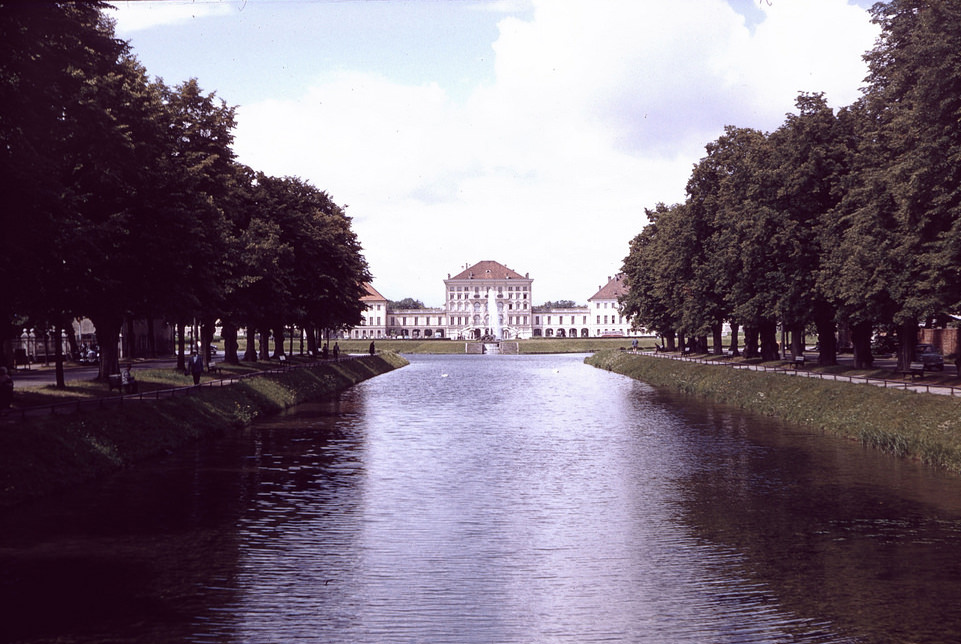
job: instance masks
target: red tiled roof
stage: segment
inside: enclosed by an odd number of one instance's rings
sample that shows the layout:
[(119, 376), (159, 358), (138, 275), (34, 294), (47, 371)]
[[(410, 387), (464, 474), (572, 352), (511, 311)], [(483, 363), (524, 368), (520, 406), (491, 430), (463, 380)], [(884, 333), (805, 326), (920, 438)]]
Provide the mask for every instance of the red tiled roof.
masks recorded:
[(478, 279), (528, 279), (514, 271), (495, 261), (486, 260), (477, 263), (449, 279), (467, 279), (471, 278)]
[(365, 301), (386, 300), (386, 298), (373, 288), (371, 284), (365, 283), (364, 285), (367, 292), (368, 293), (361, 297), (361, 301)]
[(600, 288), (600, 290), (587, 300), (589, 301), (596, 300), (615, 300), (620, 296), (626, 294), (628, 289), (624, 281), (623, 275), (617, 275), (610, 279), (607, 284)]

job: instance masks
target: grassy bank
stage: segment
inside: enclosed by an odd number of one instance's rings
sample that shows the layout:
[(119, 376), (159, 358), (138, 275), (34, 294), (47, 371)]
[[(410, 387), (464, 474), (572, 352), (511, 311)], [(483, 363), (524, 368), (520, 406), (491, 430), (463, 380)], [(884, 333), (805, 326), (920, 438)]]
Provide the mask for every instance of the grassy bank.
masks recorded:
[[(631, 338), (536, 338), (518, 341), (520, 354), (561, 353), (588, 353), (608, 349), (631, 348)], [(378, 350), (385, 350), (408, 354), (465, 354), (465, 340), (375, 340), (375, 345)], [(370, 340), (338, 340), (341, 350), (351, 353), (362, 353), (368, 350)], [(639, 348), (654, 349), (655, 338), (639, 338)]]
[(132, 401), (120, 406), (65, 415), (30, 417), (3, 427), (0, 433), (0, 507), (47, 494), (177, 448), (191, 441), (244, 427), (260, 416), (276, 413), (290, 406), (340, 390), (358, 382), (406, 365), (407, 361), (393, 353), (382, 353), (375, 356), (247, 379), (226, 387), (203, 388), (189, 395), (155, 401)]
[(853, 439), (882, 450), (961, 473), (961, 400), (943, 396), (910, 392), (867, 385), (792, 377), (776, 373), (739, 370), (722, 366), (710, 366), (606, 350), (588, 358), (587, 363), (599, 368), (605, 368), (660, 387), (666, 387)]

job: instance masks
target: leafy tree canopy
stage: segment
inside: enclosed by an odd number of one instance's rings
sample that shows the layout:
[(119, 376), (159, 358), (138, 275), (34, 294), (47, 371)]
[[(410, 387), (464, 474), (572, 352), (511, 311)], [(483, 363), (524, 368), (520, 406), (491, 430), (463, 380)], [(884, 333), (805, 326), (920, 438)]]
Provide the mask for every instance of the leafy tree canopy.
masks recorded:
[(389, 301), (390, 308), (395, 309), (423, 309), (427, 308), (422, 301), (408, 297), (398, 301)]

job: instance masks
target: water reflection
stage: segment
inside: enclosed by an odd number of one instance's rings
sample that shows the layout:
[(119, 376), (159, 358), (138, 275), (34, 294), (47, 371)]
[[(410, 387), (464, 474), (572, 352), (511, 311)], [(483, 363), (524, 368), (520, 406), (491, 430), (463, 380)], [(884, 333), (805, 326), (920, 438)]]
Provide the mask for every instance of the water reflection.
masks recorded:
[(822, 642), (949, 641), (961, 628), (955, 580), (961, 546), (959, 481), (831, 439), (812, 436), (715, 406), (699, 404), (581, 364), (577, 356), (416, 356), (409, 367), (364, 383), (340, 396), (258, 425), (232, 440), (219, 440), (60, 499), (5, 514), (0, 539), (0, 605), (14, 607), (0, 629), (2, 641), (369, 642)]
[[(961, 513), (957, 480), (877, 452), (861, 450), (843, 442), (805, 436), (785, 429), (772, 433), (728, 412), (715, 409), (686, 415), (686, 421), (713, 437), (713, 448), (702, 453), (703, 475), (685, 480), (679, 506), (694, 534), (711, 544), (723, 544), (744, 555), (743, 574), (767, 587), (781, 604), (800, 614), (823, 616), (860, 642), (949, 642), (961, 623), (955, 580), (959, 578), (958, 548), (961, 543)], [(760, 448), (751, 450), (738, 449), (745, 439)]]

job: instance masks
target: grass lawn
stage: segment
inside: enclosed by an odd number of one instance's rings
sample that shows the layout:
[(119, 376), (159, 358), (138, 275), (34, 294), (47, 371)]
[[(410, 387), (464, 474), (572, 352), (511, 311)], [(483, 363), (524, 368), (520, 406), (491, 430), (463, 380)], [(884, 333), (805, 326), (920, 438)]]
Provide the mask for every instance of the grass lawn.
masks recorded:
[[(562, 353), (588, 353), (608, 349), (631, 349), (632, 338), (536, 338), (527, 340), (519, 340), (519, 352), (523, 354)], [(466, 340), (422, 340), (416, 339), (400, 340), (374, 340), (376, 349), (411, 354), (421, 353), (438, 354), (460, 354), (465, 353)], [(337, 340), (342, 351), (353, 353), (363, 353), (368, 351), (370, 342), (369, 340)], [(653, 338), (639, 338), (639, 348), (653, 349), (655, 342)]]
[[(56, 405), (57, 404), (119, 395), (118, 390), (111, 391), (106, 383), (95, 380), (68, 380), (65, 388), (59, 389), (54, 385), (23, 386), (19, 382), (14, 390), (13, 408)], [(138, 386), (138, 393), (146, 393), (158, 390), (190, 386), (194, 385), (192, 377), (175, 368), (140, 368), (135, 365), (132, 370)], [(217, 365), (221, 372), (216, 375), (204, 374), (201, 378), (201, 383), (276, 369), (282, 366), (278, 360), (251, 362), (242, 362), (237, 365), (231, 365), (218, 360)], [(309, 358), (294, 355), (289, 358), (289, 364), (307, 363)]]

